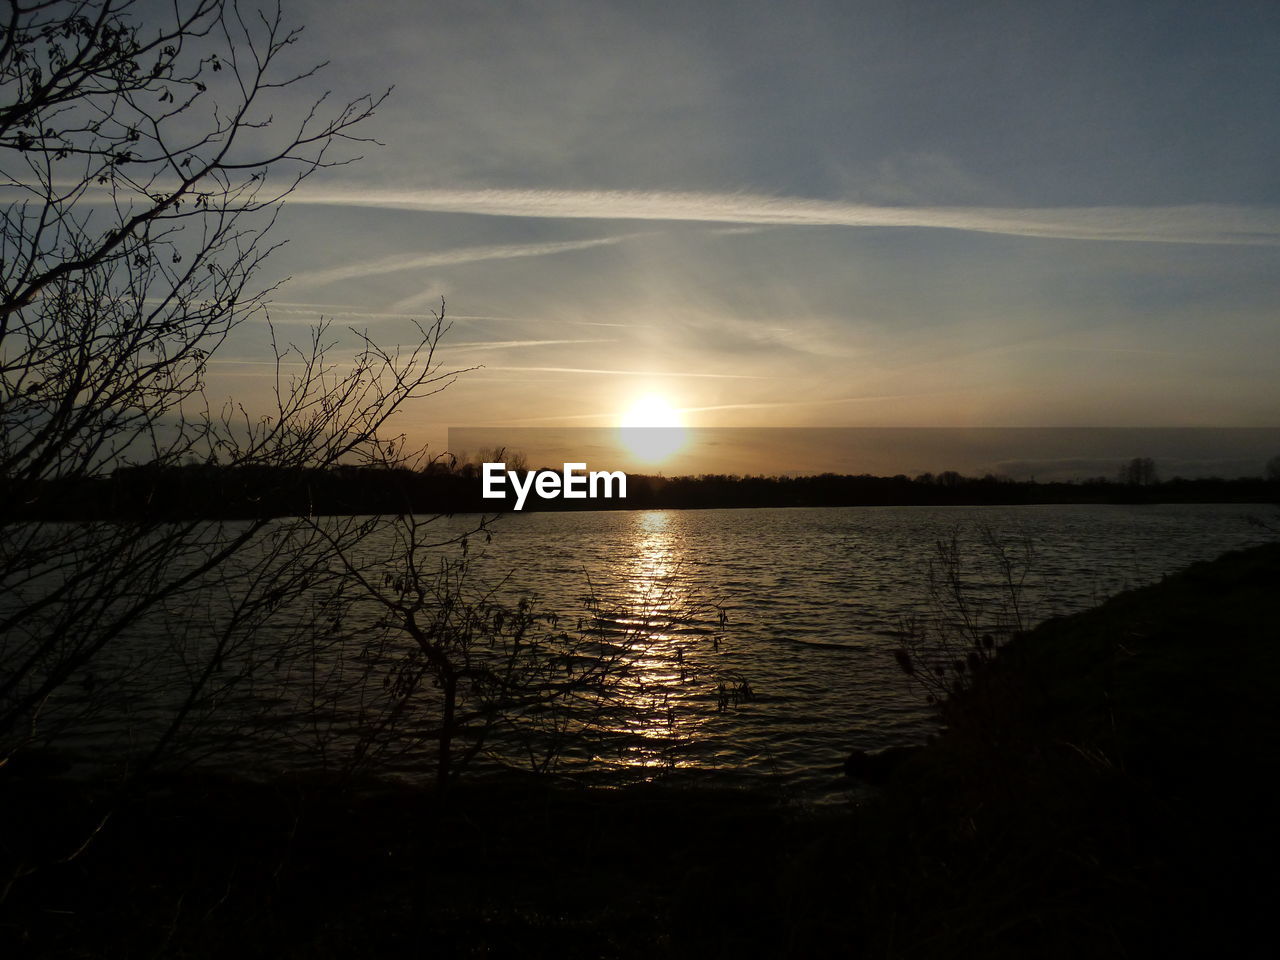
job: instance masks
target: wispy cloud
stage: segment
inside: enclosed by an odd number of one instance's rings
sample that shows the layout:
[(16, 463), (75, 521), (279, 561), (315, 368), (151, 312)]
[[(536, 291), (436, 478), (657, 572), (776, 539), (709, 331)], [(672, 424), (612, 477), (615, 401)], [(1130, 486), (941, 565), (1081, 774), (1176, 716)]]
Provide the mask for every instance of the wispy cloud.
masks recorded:
[(809, 399), (803, 400), (722, 404), (705, 406), (693, 406), (680, 408), (680, 412), (688, 413), (736, 410), (779, 409), (824, 406), (831, 406), (844, 404), (893, 401), (931, 395), (934, 391), (922, 392)]
[(766, 380), (775, 378), (740, 374), (726, 374), (702, 372), (672, 371), (653, 371), (547, 366), (492, 366), (486, 365), (485, 369), (490, 370), (514, 372), (539, 372), (613, 376), (641, 376), (657, 378), (695, 378), (749, 380)]
[(639, 327), (651, 327), (655, 325), (632, 322), (615, 322), (542, 317), (536, 316), (492, 316), (470, 315), (451, 316), (451, 320), (463, 322), (524, 323), (535, 323), (541, 325), (560, 324), (633, 329)]
[[(317, 302), (271, 300), (268, 304), (270, 318), (278, 321), (283, 318), (300, 317), (301, 321), (286, 321), (313, 324), (320, 318), (338, 318), (345, 322), (368, 320), (378, 321), (420, 319), (424, 316), (423, 311), (372, 311), (348, 305)], [(446, 321), (451, 324), (536, 324), (542, 327), (557, 325), (634, 329), (652, 327), (656, 325), (637, 322), (614, 322), (539, 316), (515, 316), (469, 315), (446, 313)], [(556, 342), (592, 342), (588, 341), (566, 340)], [(596, 342), (612, 342), (610, 339)]]
[[(1042, 208), (910, 206), (884, 206), (804, 198), (736, 193), (581, 191), (522, 189), (318, 190), (300, 191), (291, 202), (533, 218), (685, 221), (784, 226), (916, 227), (1047, 238), (1178, 243), (1274, 245), (1280, 242), (1280, 208), (1205, 204), (1155, 207), (1122, 206)], [(511, 253), (494, 256), (529, 255), (558, 251), (543, 249), (529, 254)], [(624, 239), (612, 239), (574, 242), (591, 245)]]
[[(753, 402), (681, 407), (676, 411), (683, 414), (722, 411), (806, 408), (868, 402), (880, 402), (906, 399), (930, 395), (926, 393), (911, 393), (869, 396), (858, 396), (789, 401), (765, 402)], [(603, 421), (613, 424), (619, 416), (613, 410), (594, 413), (538, 416), (495, 420), (476, 421), (481, 424), (500, 423), (509, 425), (543, 423), (557, 425), (564, 423), (586, 421)]]
[(296, 274), (292, 278), (295, 283), (307, 285), (321, 285), (349, 279), (393, 273), (407, 270), (456, 265), (476, 262), (546, 256), (621, 243), (635, 235), (623, 235), (570, 241), (464, 247), (432, 252), (399, 254)]
[(586, 339), (538, 339), (491, 341), (480, 341), (451, 343), (447, 345), (448, 349), (454, 351), (463, 351), (496, 350), (512, 348), (522, 348), (555, 345), (612, 343), (618, 340), (610, 338), (590, 338)]

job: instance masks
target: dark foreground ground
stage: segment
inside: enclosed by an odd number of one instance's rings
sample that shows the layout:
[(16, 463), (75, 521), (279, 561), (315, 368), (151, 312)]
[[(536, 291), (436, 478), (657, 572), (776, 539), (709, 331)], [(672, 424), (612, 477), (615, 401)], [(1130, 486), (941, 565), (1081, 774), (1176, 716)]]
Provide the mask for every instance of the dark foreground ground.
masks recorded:
[[(461, 790), (446, 798), (386, 787), (346, 793), (307, 783), (250, 784), (200, 777), (156, 783), (117, 813), (82, 854), (14, 883), (0, 908), (0, 956), (215, 957), (459, 956), (474, 957), (852, 956), (897, 957), (1274, 956), (1280, 934), (1271, 918), (1279, 896), (1276, 783), (1280, 781), (1280, 544), (1225, 556), (1071, 618), (1051, 622), (1007, 647), (973, 690), (951, 708), (949, 733), (902, 763), (878, 795), (851, 808), (818, 813), (786, 807), (768, 795), (656, 786), (605, 792), (531, 786)], [(85, 836), (88, 788), (17, 769), (0, 774), (4, 864), (42, 862), (51, 836)]]

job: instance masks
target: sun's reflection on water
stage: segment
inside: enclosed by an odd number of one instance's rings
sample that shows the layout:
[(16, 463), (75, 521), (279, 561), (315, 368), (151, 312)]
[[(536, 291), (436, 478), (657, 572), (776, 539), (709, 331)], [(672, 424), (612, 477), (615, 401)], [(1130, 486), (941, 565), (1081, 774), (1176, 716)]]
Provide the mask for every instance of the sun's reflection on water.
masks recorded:
[(636, 511), (628, 542), (618, 558), (620, 607), (616, 615), (616, 628), (629, 634), (630, 650), (625, 681), (619, 689), (626, 708), (620, 712), (613, 731), (617, 738), (616, 756), (607, 759), (625, 770), (668, 770), (687, 765), (705, 735), (702, 730), (715, 711), (715, 685), (710, 658), (718, 643), (710, 616), (710, 599), (698, 596), (682, 567), (691, 559), (678, 514), (670, 511)]
[(681, 546), (676, 535), (676, 524), (671, 511), (643, 511), (636, 514), (632, 537), (633, 541), (632, 554), (627, 565), (630, 581), (635, 589), (643, 591), (652, 591), (670, 586), (681, 558)]

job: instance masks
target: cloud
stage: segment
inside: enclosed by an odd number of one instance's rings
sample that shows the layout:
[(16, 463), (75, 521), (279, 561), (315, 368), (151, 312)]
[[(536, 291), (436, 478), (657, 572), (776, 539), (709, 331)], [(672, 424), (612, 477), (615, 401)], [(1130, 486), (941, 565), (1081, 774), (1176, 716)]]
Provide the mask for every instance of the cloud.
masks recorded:
[(588, 339), (538, 339), (491, 341), (479, 341), (452, 343), (447, 344), (447, 349), (459, 351), (493, 350), (497, 349), (520, 348), (554, 345), (581, 344), (614, 343), (617, 339), (601, 338), (592, 338)]
[[(272, 300), (267, 303), (272, 321), (280, 321), (282, 317), (301, 317), (301, 321), (286, 320), (282, 322), (302, 322), (313, 326), (319, 318), (340, 318), (344, 321), (373, 320), (401, 320), (422, 319), (422, 311), (369, 311), (348, 305), (316, 302)], [(446, 319), (449, 324), (536, 324), (540, 326), (561, 325), (633, 329), (656, 326), (637, 322), (615, 322), (569, 319), (559, 317), (472, 315), (448, 313)], [(161, 303), (160, 298), (149, 298), (147, 302)], [(601, 340), (595, 342), (614, 342), (611, 340)], [(591, 342), (585, 340), (564, 342)]]
[(507, 371), (565, 373), (613, 376), (643, 376), (657, 378), (697, 378), (751, 380), (766, 380), (775, 378), (740, 374), (728, 374), (680, 371), (652, 371), (546, 366), (485, 366), (487, 370)]
[[(683, 414), (737, 410), (784, 409), (836, 405), (848, 403), (878, 402), (911, 398), (922, 394), (893, 394), (891, 395), (843, 397), (838, 398), (769, 402), (752, 402), (680, 407), (675, 411)], [(572, 421), (605, 420), (613, 421), (617, 414), (609, 410), (597, 413), (535, 416), (478, 422), (483, 423), (521, 424), (532, 423), (550, 423), (559, 424)], [(489, 367), (485, 369), (511, 369)], [(608, 371), (612, 373), (621, 373), (625, 371)]]
[[(1156, 207), (1059, 207), (1049, 208), (922, 206), (885, 206), (816, 199), (736, 193), (593, 191), (518, 189), (459, 190), (319, 189), (299, 191), (290, 202), (532, 218), (686, 221), (781, 226), (915, 227), (1044, 238), (1179, 243), (1274, 245), (1280, 243), (1280, 208), (1204, 204)], [(619, 241), (622, 237), (574, 242), (589, 245)], [(559, 245), (534, 245), (542, 252), (559, 252), (545, 248)], [(480, 251), (524, 248), (473, 248)]]
[(854, 403), (880, 402), (909, 399), (930, 394), (926, 392), (823, 398), (790, 401), (752, 402), (683, 407), (679, 412), (685, 413), (736, 410), (780, 409), (802, 407), (827, 406)]
[(329, 268), (295, 274), (292, 279), (297, 284), (321, 285), (354, 278), (392, 273), (406, 270), (455, 265), (475, 262), (545, 256), (616, 244), (636, 235), (623, 235), (571, 241), (475, 246), (425, 253), (398, 254), (376, 259), (344, 264)]

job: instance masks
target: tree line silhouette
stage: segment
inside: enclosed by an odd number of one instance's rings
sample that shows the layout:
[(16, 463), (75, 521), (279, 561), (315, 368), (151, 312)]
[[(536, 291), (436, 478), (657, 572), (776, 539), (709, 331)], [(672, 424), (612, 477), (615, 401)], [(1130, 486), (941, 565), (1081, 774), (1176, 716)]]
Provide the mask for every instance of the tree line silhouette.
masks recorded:
[[(347, 465), (310, 469), (257, 465), (224, 466), (215, 464), (122, 467), (104, 476), (46, 480), (36, 485), (22, 484), (20, 504), (9, 500), (12, 515), (25, 520), (182, 519), (254, 519), (293, 516), (508, 512), (515, 500), (483, 499), (477, 466), (437, 461), (422, 469)], [(710, 474), (672, 477), (629, 474), (626, 499), (527, 499), (524, 510), (679, 509), (888, 505), (1000, 505), (1090, 503), (1220, 502), (1265, 503), (1280, 501), (1280, 479), (1255, 477), (1158, 480), (1147, 464), (1137, 472), (1122, 467), (1117, 480), (1101, 476), (1079, 481), (1023, 481), (990, 475), (972, 478), (954, 471), (890, 476), (824, 474), (803, 476)], [(10, 498), (19, 492), (0, 480), (0, 495)]]

